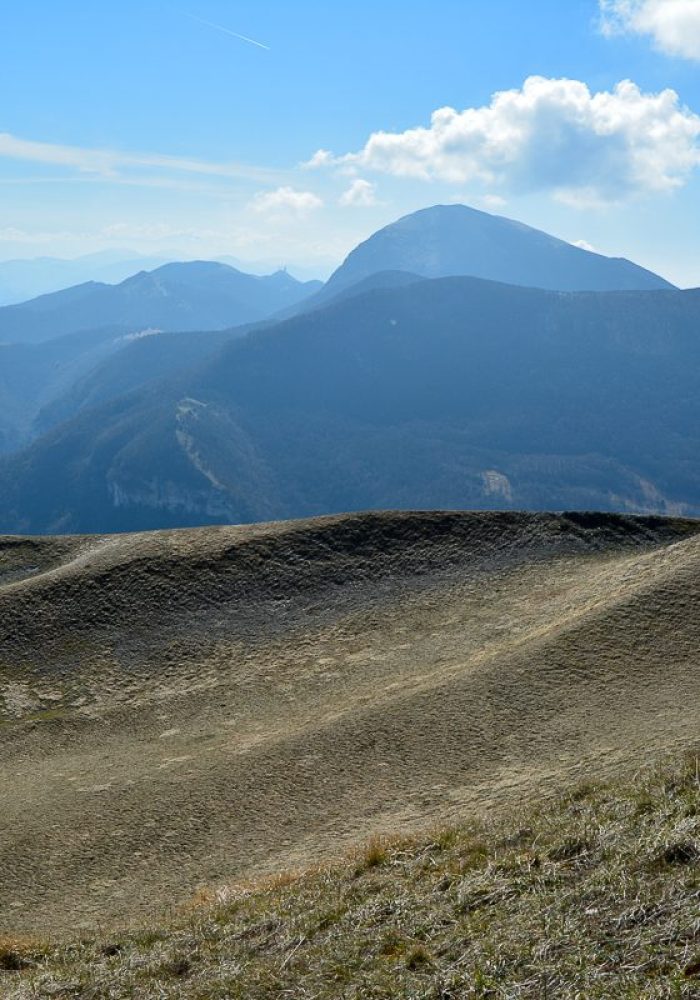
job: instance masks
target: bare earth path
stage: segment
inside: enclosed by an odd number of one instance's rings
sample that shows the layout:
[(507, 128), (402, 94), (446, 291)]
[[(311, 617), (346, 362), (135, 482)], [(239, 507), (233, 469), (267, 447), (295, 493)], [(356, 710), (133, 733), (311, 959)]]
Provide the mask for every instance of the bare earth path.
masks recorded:
[(607, 515), (385, 513), (278, 524), (91, 538), (0, 539), (0, 931), (61, 931), (148, 915), (185, 900), (199, 888), (327, 858), (376, 832), (404, 830), (501, 806), (581, 777), (594, 776), (695, 741), (700, 732), (700, 522)]

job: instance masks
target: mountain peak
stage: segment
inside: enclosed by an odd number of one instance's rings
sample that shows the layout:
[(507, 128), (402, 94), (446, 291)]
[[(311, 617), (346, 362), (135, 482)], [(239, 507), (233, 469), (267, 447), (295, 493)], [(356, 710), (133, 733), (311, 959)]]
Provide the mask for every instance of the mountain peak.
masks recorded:
[(375, 273), (382, 271), (406, 271), (428, 278), (466, 275), (513, 284), (559, 291), (593, 291), (669, 289), (672, 285), (659, 276), (623, 258), (609, 258), (573, 245), (520, 222), (485, 212), (463, 204), (430, 206), (405, 216), (381, 229), (355, 248), (331, 277), (326, 287), (328, 296)]
[(189, 275), (203, 276), (227, 274), (244, 274), (240, 270), (222, 262), (207, 260), (191, 260), (189, 261), (178, 261), (165, 263), (151, 272), (153, 274), (175, 276)]

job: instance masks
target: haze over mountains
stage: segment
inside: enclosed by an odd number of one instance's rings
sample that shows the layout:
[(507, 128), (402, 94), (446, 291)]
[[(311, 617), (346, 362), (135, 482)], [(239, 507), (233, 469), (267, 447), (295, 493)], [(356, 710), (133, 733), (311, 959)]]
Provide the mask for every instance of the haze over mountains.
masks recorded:
[[(165, 251), (146, 256), (127, 250), (105, 250), (70, 259), (51, 257), (22, 258), (0, 261), (0, 306), (15, 304), (71, 286), (88, 282), (98, 282), (112, 284), (123, 281), (140, 271), (151, 271), (165, 264), (180, 260), (178, 253)], [(231, 256), (216, 257), (218, 262), (226, 264), (240, 271), (260, 276), (268, 275), (283, 268), (280, 261), (263, 261), (247, 262)], [(303, 281), (315, 279), (320, 275), (314, 268), (294, 268), (296, 275)]]
[(297, 302), (320, 288), (320, 282), (300, 283), (284, 270), (265, 277), (245, 274), (225, 264), (203, 261), (165, 264), (151, 272), (139, 272), (117, 285), (89, 282), (22, 303), (0, 308), (0, 342), (11, 343), (44, 341), (67, 333), (110, 326), (130, 331), (151, 327), (168, 330), (194, 330), (219, 329), (256, 321)]
[(74, 285), (92, 281), (115, 283), (122, 281), (141, 270), (151, 270), (176, 258), (158, 255), (144, 256), (126, 251), (116, 251), (106, 250), (70, 259), (54, 257), (23, 258), (0, 261), (0, 306), (15, 304)]
[(14, 450), (35, 436), (34, 421), (41, 407), (66, 392), (73, 383), (102, 360), (119, 348), (122, 342), (122, 334), (113, 328), (107, 327), (101, 330), (72, 333), (44, 343), (0, 345), (0, 453)]
[[(97, 329), (59, 379), (53, 368), (36, 364), (38, 385), (23, 413), (10, 379), (4, 389), (5, 451), (16, 450), (0, 463), (0, 531), (105, 531), (292, 517), (377, 507), (588, 508), (693, 514), (700, 511), (700, 480), (693, 461), (697, 450), (700, 292), (682, 292), (631, 262), (603, 258), (516, 223), (457, 205), (422, 210), (387, 227), (353, 251), (320, 292), (281, 273), (259, 279), (213, 263), (170, 264), (113, 286), (88, 284), (0, 311), (0, 338), (49, 341), (76, 353), (69, 331)], [(149, 326), (181, 333), (155, 335)]]
[[(300, 283), (283, 270), (267, 276), (248, 275), (220, 262), (189, 262), (166, 264), (150, 272), (139, 272), (117, 285), (90, 282), (36, 298), (22, 304), (0, 308), (0, 453), (15, 450), (33, 438), (48, 424), (38, 416), (43, 407), (49, 405), (52, 413), (69, 412), (72, 406), (62, 407), (63, 396), (75, 398), (82, 393), (83, 379), (91, 373), (96, 378), (99, 364), (112, 355), (126, 353), (117, 364), (130, 368), (122, 388), (140, 384), (148, 378), (161, 375), (206, 354), (208, 336), (210, 351), (224, 341), (210, 333), (261, 319), (315, 292), (320, 282)], [(134, 339), (155, 336), (164, 353), (162, 369), (140, 360), (153, 357), (153, 348), (129, 351)], [(190, 342), (181, 336), (166, 345), (160, 331), (196, 331)]]

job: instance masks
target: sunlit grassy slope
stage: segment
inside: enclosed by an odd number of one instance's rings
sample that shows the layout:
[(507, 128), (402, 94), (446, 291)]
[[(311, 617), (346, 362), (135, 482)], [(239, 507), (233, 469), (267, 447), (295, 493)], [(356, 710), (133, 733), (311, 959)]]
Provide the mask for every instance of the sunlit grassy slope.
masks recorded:
[(9, 1000), (63, 996), (111, 1000), (134, 998), (316, 998), (556, 998), (688, 998), (700, 996), (700, 787), (697, 758), (691, 757), (621, 783), (578, 786), (533, 810), (513, 811), (499, 821), (440, 828), (411, 839), (376, 839), (342, 863), (237, 886), (200, 898), (174, 916), (154, 921), (128, 933), (90, 936), (65, 945), (8, 940), (0, 948), (0, 988)]
[(0, 932), (69, 934), (151, 918), (211, 887), (330, 861), (372, 836), (418, 833), (426, 827), (503, 813), (519, 802), (550, 796), (582, 780), (622, 779), (662, 753), (679, 752), (699, 736), (700, 544), (697, 521), (610, 515), (426, 512), (365, 514), (289, 523), (101, 537), (0, 539)]

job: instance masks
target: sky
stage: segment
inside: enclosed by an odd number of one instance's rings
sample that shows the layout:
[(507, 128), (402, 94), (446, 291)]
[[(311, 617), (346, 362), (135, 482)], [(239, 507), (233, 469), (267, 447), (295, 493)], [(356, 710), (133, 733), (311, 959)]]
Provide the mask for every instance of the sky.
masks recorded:
[(112, 249), (190, 258), (232, 257), (326, 274), (363, 238), (409, 211), (455, 201), (507, 216), (608, 255), (628, 257), (686, 287), (700, 285), (700, 0), (432, 0), (357, 0), (343, 4), (317, 0), (121, 0), (117, 2), (6, 0), (0, 13), (0, 260), (45, 255), (69, 257)]

